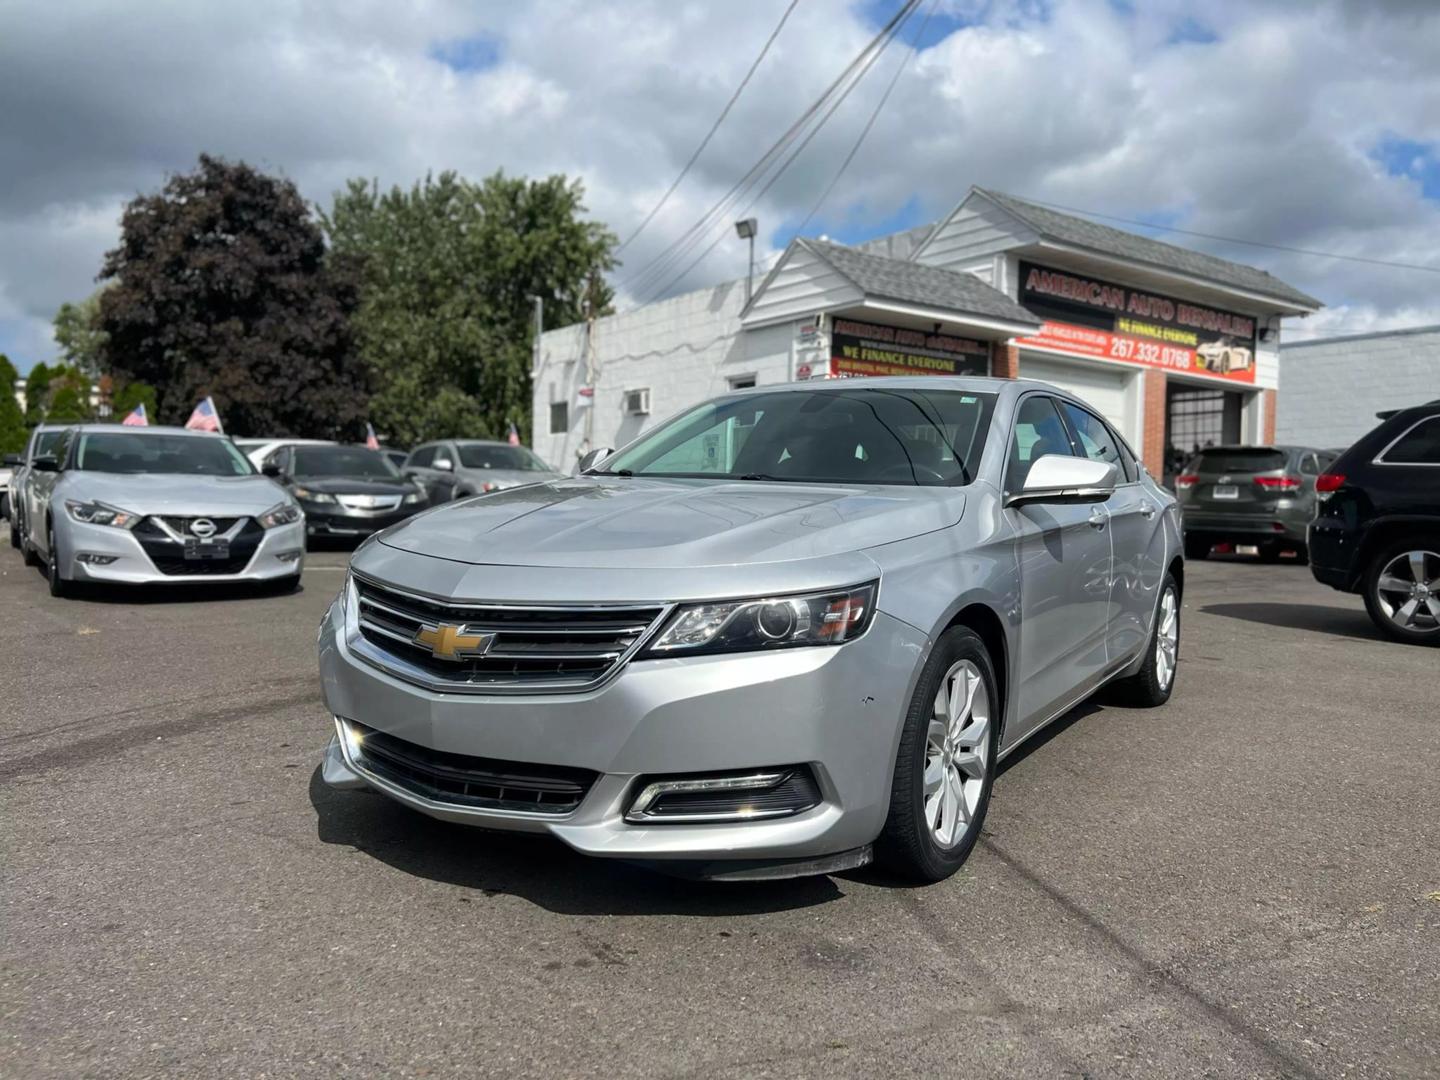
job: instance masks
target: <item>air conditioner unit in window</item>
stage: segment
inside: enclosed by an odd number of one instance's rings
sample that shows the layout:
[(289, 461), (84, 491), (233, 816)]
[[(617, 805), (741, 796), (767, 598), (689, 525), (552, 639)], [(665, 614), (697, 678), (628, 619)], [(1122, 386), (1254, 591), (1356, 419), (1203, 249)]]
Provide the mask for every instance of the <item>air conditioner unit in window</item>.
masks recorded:
[(627, 415), (648, 415), (651, 411), (649, 387), (626, 391), (624, 395), (624, 409)]

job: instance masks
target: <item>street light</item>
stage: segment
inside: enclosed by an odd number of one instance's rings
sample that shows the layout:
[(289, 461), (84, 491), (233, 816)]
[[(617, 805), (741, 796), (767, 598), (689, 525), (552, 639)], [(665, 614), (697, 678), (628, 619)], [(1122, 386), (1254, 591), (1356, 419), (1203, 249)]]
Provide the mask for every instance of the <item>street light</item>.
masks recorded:
[(745, 296), (747, 307), (751, 299), (754, 268), (754, 243), (756, 234), (758, 230), (758, 222), (756, 218), (752, 217), (735, 222), (735, 229), (738, 237), (749, 241), (749, 251), (745, 289)]

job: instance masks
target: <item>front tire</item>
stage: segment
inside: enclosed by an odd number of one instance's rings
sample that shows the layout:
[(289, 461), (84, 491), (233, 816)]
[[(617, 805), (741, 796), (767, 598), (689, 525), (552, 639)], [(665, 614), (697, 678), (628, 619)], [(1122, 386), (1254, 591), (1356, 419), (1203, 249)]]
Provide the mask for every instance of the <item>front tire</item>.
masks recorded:
[(1363, 577), (1363, 592), (1367, 611), (1378, 629), (1393, 640), (1409, 644), (1440, 645), (1440, 536), (1418, 536), (1389, 544), (1372, 559)]
[(918, 882), (933, 883), (949, 877), (966, 861), (980, 835), (993, 785), (1002, 712), (992, 660), (982, 640), (972, 629), (954, 626), (940, 637), (928, 658), (906, 715), (896, 758), (889, 815), (876, 845), (877, 860), (896, 873)]
[(63, 578), (60, 573), (59, 560), (56, 548), (53, 525), (47, 525), (47, 546), (48, 552), (47, 577), (50, 595), (57, 598), (66, 598), (74, 595), (75, 591), (74, 583)]
[(1157, 612), (1144, 663), (1136, 674), (1115, 683), (1116, 695), (1127, 704), (1140, 707), (1157, 707), (1167, 703), (1173, 691), (1178, 664), (1178, 651), (1180, 636), (1180, 592), (1174, 577), (1167, 572), (1162, 582)]
[(22, 550), (22, 541), (18, 525), (12, 510), (8, 523), (9, 529), (9, 541), (11, 547), (18, 550)]

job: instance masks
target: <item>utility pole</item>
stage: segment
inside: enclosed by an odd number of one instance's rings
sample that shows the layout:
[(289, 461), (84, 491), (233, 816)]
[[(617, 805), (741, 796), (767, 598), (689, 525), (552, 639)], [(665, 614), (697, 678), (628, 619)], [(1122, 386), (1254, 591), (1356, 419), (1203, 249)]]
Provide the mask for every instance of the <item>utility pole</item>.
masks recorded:
[(541, 336), (543, 332), (543, 296), (533, 295), (529, 298), (533, 301), (534, 317), (532, 352), (532, 375), (538, 375), (541, 367)]
[(584, 453), (594, 449), (594, 417), (596, 409), (596, 385), (599, 373), (594, 342), (596, 314), (596, 301), (598, 277), (597, 273), (593, 268), (587, 282), (585, 303), (586, 325), (585, 356), (586, 384), (591, 392), (586, 417)]
[(735, 222), (736, 233), (739, 237), (748, 241), (749, 250), (748, 255), (747, 273), (745, 281), (745, 296), (746, 306), (750, 303), (752, 296), (754, 269), (754, 253), (755, 237), (758, 230), (758, 220), (752, 217)]

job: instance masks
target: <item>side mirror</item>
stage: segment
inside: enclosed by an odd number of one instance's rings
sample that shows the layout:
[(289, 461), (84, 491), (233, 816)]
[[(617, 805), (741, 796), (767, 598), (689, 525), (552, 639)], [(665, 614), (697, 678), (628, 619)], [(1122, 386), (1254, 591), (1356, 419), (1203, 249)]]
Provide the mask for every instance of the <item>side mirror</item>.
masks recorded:
[(41, 455), (33, 458), (30, 463), (30, 467), (35, 471), (40, 472), (59, 472), (59, 461), (52, 455)]
[(23, 455), (11, 453), (3, 456), (3, 465), (7, 467), (20, 467), (24, 465)]
[(1065, 504), (1099, 502), (1109, 498), (1115, 490), (1118, 472), (1114, 464), (1066, 455), (1046, 454), (1033, 463), (1021, 491), (1006, 496), (1005, 505), (1009, 507), (1031, 504)]
[(454, 464), (449, 458), (437, 457), (432, 463), (432, 467), (440, 471), (451, 472), (454, 470)]
[(278, 464), (271, 462), (267, 462), (261, 466), (261, 470), (262, 474), (273, 479), (281, 479), (283, 476), (283, 472)]
[(614, 448), (605, 447), (592, 449), (582, 456), (577, 464), (577, 474), (583, 474), (600, 465), (614, 453)]

